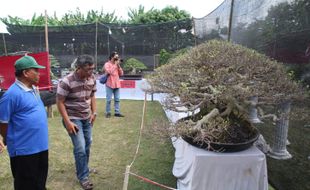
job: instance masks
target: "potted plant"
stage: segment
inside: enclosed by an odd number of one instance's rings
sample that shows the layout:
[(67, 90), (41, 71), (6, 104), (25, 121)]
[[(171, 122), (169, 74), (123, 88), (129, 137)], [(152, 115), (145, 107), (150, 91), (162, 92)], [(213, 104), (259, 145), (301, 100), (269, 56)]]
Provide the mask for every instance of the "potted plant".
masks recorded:
[(167, 109), (178, 112), (188, 112), (193, 114), (180, 120), (172, 127), (174, 134), (183, 137), (183, 139), (190, 143), (209, 150), (224, 151), (236, 151), (248, 148), (258, 138), (258, 131), (249, 120), (248, 113), (249, 99), (256, 95), (261, 103), (278, 103), (282, 101), (289, 100), (299, 96), (301, 92), (297, 83), (292, 81), (290, 76), (287, 74), (283, 65), (253, 50), (224, 41), (213, 40), (193, 48), (182, 55), (170, 60), (169, 63), (160, 67), (147, 79), (150, 84), (152, 93), (167, 93), (164, 105)]
[(122, 78), (127, 79), (127, 78), (132, 79), (142, 79), (142, 76), (141, 71), (147, 69), (147, 68), (144, 63), (134, 58), (130, 58), (126, 60), (123, 68), (125, 72), (129, 73), (122, 77)]

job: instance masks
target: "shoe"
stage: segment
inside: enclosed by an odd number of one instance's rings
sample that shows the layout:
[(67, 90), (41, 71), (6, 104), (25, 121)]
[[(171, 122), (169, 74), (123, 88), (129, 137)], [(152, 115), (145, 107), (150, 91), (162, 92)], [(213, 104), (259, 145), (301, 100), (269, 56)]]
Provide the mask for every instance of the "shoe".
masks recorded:
[(93, 188), (93, 184), (88, 180), (90, 179), (85, 179), (87, 180), (80, 181), (80, 184), (83, 189), (84, 190), (92, 190)]
[(114, 114), (115, 117), (125, 117), (125, 116), (119, 113)]
[(107, 113), (106, 116), (106, 118), (110, 118), (111, 117), (111, 113)]

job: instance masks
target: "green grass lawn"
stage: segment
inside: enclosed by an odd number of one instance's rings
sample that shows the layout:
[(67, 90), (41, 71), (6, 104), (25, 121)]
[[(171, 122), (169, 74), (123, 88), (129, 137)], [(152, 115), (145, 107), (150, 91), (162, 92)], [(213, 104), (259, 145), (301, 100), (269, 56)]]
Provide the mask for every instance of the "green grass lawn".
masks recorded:
[[(130, 164), (134, 156), (138, 139), (142, 116), (143, 101), (136, 101), (122, 100), (121, 105), (122, 113), (127, 117), (123, 118), (117, 118), (113, 117), (108, 119), (104, 117), (103, 109), (105, 105), (104, 100), (97, 100), (98, 110), (98, 115), (93, 132), (93, 144), (91, 150), (90, 167), (95, 169), (99, 172), (96, 174), (91, 174), (91, 178), (95, 185), (95, 189), (110, 190), (117, 190), (122, 189), (126, 165)], [(160, 136), (153, 132), (152, 128), (155, 121), (160, 121), (168, 122), (161, 105), (157, 102), (147, 102), (145, 122), (145, 127), (142, 134), (142, 138), (139, 153), (131, 169), (132, 172), (168, 186), (176, 188), (176, 180), (172, 174), (172, 169), (174, 158), (174, 151), (170, 139)], [(76, 179), (74, 162), (72, 150), (72, 145), (70, 139), (61, 123), (61, 119), (56, 109), (54, 107), (54, 118), (49, 119), (49, 138), (50, 143), (49, 156), (49, 172), (47, 186), (48, 190), (70, 190), (81, 189)], [(13, 186), (8, 155), (6, 152), (0, 155), (0, 190), (12, 190)], [(128, 190), (143, 190), (162, 189), (146, 183), (130, 175)], [(272, 186), (268, 189), (272, 190)]]
[[(103, 112), (105, 104), (103, 100), (98, 100), (98, 116), (93, 131), (93, 142), (91, 150), (90, 167), (95, 169), (99, 172), (96, 174), (91, 174), (91, 179), (97, 189), (108, 190), (115, 190), (122, 189), (126, 165), (130, 164), (134, 156), (138, 139), (141, 121), (143, 105), (143, 101), (137, 101), (121, 100), (121, 107), (122, 113), (127, 117), (123, 118), (117, 118), (113, 117), (108, 119), (104, 117)], [(176, 187), (176, 180), (172, 174), (172, 169), (174, 158), (174, 151), (170, 139), (164, 139), (157, 136), (151, 131), (152, 123), (156, 120), (167, 120), (161, 105), (157, 102), (147, 102), (145, 122), (145, 127), (142, 136), (141, 144), (139, 153), (135, 162), (131, 168), (131, 172), (140, 175), (171, 187)], [(47, 184), (47, 188), (51, 190), (66, 190), (81, 189), (76, 179), (74, 162), (72, 150), (72, 143), (66, 131), (62, 125), (58, 112), (54, 109), (54, 118), (49, 118), (49, 139), (50, 145), (49, 154), (49, 172)], [(0, 190), (9, 190), (13, 189), (12, 179), (8, 155), (6, 152), (0, 155)], [(128, 189), (151, 190), (160, 188), (143, 182), (130, 175)]]

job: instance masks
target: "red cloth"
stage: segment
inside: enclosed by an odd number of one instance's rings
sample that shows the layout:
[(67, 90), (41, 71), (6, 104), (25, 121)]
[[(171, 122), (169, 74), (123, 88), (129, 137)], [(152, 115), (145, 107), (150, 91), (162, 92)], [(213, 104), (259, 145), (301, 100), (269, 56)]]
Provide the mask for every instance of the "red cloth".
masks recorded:
[[(0, 76), (2, 76), (4, 80), (0, 85), (0, 88), (5, 90), (9, 88), (15, 81), (15, 70), (14, 65), (16, 60), (18, 60), (23, 55), (19, 55), (17, 56), (0, 56)], [(38, 64), (47, 67), (44, 69), (39, 69), (40, 74), (39, 89), (46, 90), (51, 90), (50, 69), (50, 65), (47, 52), (42, 52), (38, 53), (32, 53), (27, 55), (34, 57)]]
[(120, 80), (121, 88), (135, 88), (136, 85), (134, 84), (136, 84), (135, 81), (136, 80), (122, 80), (121, 82)]

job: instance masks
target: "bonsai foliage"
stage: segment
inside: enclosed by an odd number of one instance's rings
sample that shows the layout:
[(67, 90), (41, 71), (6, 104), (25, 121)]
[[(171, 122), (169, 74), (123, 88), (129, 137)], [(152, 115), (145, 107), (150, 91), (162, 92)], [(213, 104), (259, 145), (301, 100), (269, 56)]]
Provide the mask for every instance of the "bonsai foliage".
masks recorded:
[(140, 61), (134, 58), (130, 58), (125, 62), (124, 66), (124, 70), (127, 71), (128, 71), (132, 74), (136, 74), (138, 70), (139, 71), (146, 69), (148, 68)]
[(214, 40), (206, 43), (202, 44), (175, 58), (171, 59), (169, 63), (158, 68), (155, 73), (148, 78), (152, 92), (166, 93), (167, 97), (164, 103), (167, 109), (179, 112), (190, 112), (195, 113), (191, 116), (183, 119), (175, 124), (175, 128), (178, 135), (193, 136), (195, 141), (202, 142), (238, 143), (246, 141), (254, 136), (257, 132), (249, 121), (246, 107), (249, 103), (249, 98), (253, 96), (258, 96), (261, 103), (276, 103), (298, 97), (300, 92), (298, 84), (292, 81), (282, 64), (272, 60), (265, 56), (253, 50), (227, 42)]

